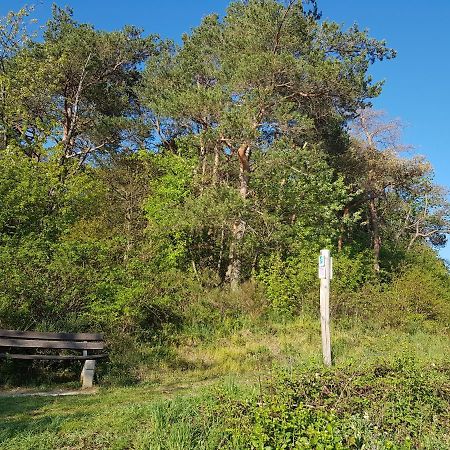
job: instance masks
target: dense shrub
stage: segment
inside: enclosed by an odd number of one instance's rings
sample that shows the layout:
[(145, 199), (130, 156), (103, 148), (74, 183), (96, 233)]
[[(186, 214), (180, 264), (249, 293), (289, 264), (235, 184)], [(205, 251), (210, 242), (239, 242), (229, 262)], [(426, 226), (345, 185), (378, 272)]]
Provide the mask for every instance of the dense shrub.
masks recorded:
[[(255, 278), (265, 287), (265, 292), (274, 310), (281, 313), (290, 314), (303, 311), (311, 313), (316, 311), (317, 293), (319, 284), (317, 272), (317, 263), (319, 248), (312, 246), (299, 250), (294, 254), (283, 259), (278, 253), (262, 260), (260, 269)], [(346, 250), (333, 255), (333, 292), (338, 293), (355, 292), (367, 283), (375, 281), (372, 266), (371, 251), (353, 252)]]
[(355, 291), (334, 291), (331, 303), (334, 317), (346, 317), (361, 318), (363, 322), (377, 326), (404, 328), (413, 330), (427, 326), (435, 326), (446, 327), (450, 320), (450, 274), (443, 261), (437, 258), (434, 252), (427, 248), (422, 247), (409, 254), (406, 261), (388, 281), (373, 278)]
[(221, 409), (229, 426), (229, 448), (278, 449), (341, 449), (384, 448), (397, 449), (420, 448), (450, 448), (449, 422), (450, 418), (450, 367), (420, 367), (413, 361), (406, 358), (391, 362), (380, 362), (367, 368), (347, 368), (313, 371), (304, 369), (293, 373), (279, 373), (250, 400), (228, 399), (223, 397)]
[(262, 261), (260, 270), (256, 278), (265, 286), (265, 291), (273, 309), (278, 312), (284, 314), (291, 314), (305, 309), (307, 310), (311, 308), (311, 303), (307, 301), (310, 293), (317, 281), (317, 276), (316, 259), (311, 251), (303, 251), (299, 255), (290, 257), (283, 260), (280, 255), (276, 254)]

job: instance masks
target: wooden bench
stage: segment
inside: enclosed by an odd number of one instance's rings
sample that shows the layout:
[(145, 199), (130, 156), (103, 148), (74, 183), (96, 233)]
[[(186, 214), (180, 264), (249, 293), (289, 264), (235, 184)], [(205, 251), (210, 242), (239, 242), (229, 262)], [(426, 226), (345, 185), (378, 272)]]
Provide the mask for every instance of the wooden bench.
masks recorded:
[[(92, 333), (59, 333), (37, 332), (29, 332), (10, 330), (0, 330), (0, 358), (12, 359), (35, 360), (85, 360), (81, 374), (82, 388), (92, 388), (95, 369), (96, 360), (107, 356), (103, 353), (99, 353), (104, 349), (104, 342), (102, 334)], [(83, 354), (59, 354), (39, 353), (35, 350), (74, 350), (81, 351)], [(34, 355), (22, 349), (33, 349)], [(19, 348), (23, 353), (16, 352)]]

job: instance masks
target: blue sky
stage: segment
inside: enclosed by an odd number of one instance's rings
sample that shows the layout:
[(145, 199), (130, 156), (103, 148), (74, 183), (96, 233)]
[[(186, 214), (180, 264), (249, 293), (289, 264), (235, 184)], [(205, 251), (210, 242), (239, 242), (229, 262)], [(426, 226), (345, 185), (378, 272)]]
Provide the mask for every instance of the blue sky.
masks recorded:
[[(368, 28), (372, 36), (381, 39), (386, 39), (389, 45), (398, 51), (398, 57), (394, 60), (376, 64), (371, 71), (375, 79), (386, 81), (382, 95), (374, 103), (375, 108), (385, 110), (390, 116), (401, 118), (405, 125), (404, 142), (413, 145), (416, 153), (425, 155), (434, 165), (437, 183), (450, 187), (450, 164), (448, 154), (450, 143), (450, 126), (447, 108), (450, 104), (450, 59), (448, 55), (450, 44), (450, 0), (436, 0), (428, 5), (420, 0), (379, 0), (375, 1), (353, 0), (319, 0), (319, 7), (323, 13), (323, 18), (333, 20), (348, 26), (356, 22), (362, 28)], [(147, 32), (178, 40), (182, 34), (198, 24), (202, 17), (212, 12), (223, 14), (229, 1), (223, 0), (98, 0), (64, 0), (56, 2), (61, 6), (68, 5), (74, 8), (76, 20), (93, 24), (98, 28), (108, 30), (120, 28), (127, 23), (143, 28)], [(42, 22), (49, 16), (52, 0), (35, 0), (36, 7), (36, 15)], [(0, 15), (23, 6), (24, 2), (16, 0), (0, 0)], [(443, 257), (450, 260), (450, 246), (440, 252)]]

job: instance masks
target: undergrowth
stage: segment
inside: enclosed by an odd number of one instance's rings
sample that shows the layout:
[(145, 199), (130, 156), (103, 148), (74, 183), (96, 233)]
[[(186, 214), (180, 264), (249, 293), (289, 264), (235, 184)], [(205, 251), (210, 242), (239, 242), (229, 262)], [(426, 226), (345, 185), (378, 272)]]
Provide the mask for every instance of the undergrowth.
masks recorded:
[(139, 386), (126, 388), (102, 389), (99, 395), (61, 398), (0, 398), (0, 447), (5, 450), (30, 449), (42, 450), (59, 449), (149, 449), (153, 450), (226, 449), (330, 449), (450, 449), (450, 361), (443, 361), (439, 364), (424, 364), (408, 356), (396, 358), (381, 359), (365, 365), (357, 364), (340, 365), (330, 369), (324, 369), (317, 366), (274, 369), (256, 384), (245, 383), (241, 377), (229, 378), (211, 385), (203, 383), (186, 386)]
[(410, 357), (404, 357), (391, 361), (379, 361), (363, 368), (350, 366), (333, 369), (280, 371), (253, 398), (242, 400), (231, 400), (225, 395), (220, 399), (229, 428), (229, 448), (276, 449), (360, 449), (364, 448), (383, 449), (399, 449), (420, 448), (439, 449), (450, 448), (450, 365), (446, 363), (441, 365), (423, 366)]

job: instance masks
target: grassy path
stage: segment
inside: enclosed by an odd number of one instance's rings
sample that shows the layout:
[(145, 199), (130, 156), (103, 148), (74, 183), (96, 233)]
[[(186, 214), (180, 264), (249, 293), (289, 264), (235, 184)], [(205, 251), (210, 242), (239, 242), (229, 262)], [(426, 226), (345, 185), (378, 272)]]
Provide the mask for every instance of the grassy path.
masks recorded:
[(209, 391), (214, 382), (210, 381), (202, 381), (189, 384), (171, 384), (163, 386), (145, 386), (110, 389), (100, 389), (96, 394), (59, 397), (0, 397), (0, 446), (1, 450), (18, 449), (22, 450), (29, 449), (43, 450), (54, 449), (169, 449), (214, 448), (219, 432), (216, 428), (216, 424), (207, 417), (198, 416), (199, 405), (206, 406), (211, 403), (212, 397)]

